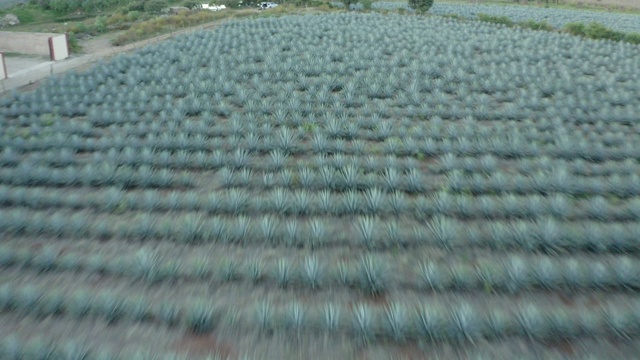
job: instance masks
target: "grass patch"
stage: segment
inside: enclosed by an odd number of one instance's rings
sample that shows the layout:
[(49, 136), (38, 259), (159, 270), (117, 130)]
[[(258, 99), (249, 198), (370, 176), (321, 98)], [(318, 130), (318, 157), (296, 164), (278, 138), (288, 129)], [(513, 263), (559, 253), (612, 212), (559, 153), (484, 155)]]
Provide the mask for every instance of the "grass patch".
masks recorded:
[(14, 29), (19, 30), (22, 25), (37, 24), (54, 21), (58, 18), (56, 13), (50, 10), (45, 10), (37, 6), (28, 4), (24, 4), (8, 9), (0, 11), (0, 17), (10, 13), (16, 15), (20, 21), (20, 25), (15, 26), (3, 29), (3, 31)]
[(602, 40), (607, 40), (627, 42), (634, 44), (640, 44), (640, 33), (626, 33), (610, 29), (601, 24), (594, 22), (588, 24), (578, 23), (570, 23), (564, 26), (564, 31), (572, 35), (579, 36), (591, 39)]
[(503, 25), (511, 27), (515, 24), (512, 20), (505, 16), (495, 16), (481, 13), (477, 15), (477, 20), (485, 22)]
[[(640, 33), (628, 33), (611, 29), (597, 22), (592, 22), (587, 24), (581, 23), (570, 23), (565, 25), (563, 29), (556, 29), (548, 23), (544, 21), (538, 22), (531, 20), (520, 22), (515, 22), (505, 16), (496, 16), (484, 14), (478, 14), (476, 20), (511, 27), (518, 27), (540, 31), (556, 31), (565, 32), (575, 36), (598, 40), (608, 40), (620, 42), (625, 42), (635, 44), (640, 44)], [(455, 16), (446, 15), (445, 17), (451, 17), (455, 18)]]
[(223, 19), (231, 16), (232, 12), (226, 12), (222, 11), (218, 12), (201, 11), (199, 12), (185, 12), (170, 16), (155, 18), (133, 24), (129, 29), (112, 40), (112, 44), (116, 46), (120, 46), (154, 36), (180, 29), (198, 25), (205, 23)]

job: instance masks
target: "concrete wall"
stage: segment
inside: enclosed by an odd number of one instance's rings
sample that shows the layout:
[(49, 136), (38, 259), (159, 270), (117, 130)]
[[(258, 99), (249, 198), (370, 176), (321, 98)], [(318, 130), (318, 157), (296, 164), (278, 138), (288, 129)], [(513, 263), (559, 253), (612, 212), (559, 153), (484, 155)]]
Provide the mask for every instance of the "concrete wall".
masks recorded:
[(51, 50), (51, 59), (55, 61), (64, 59), (68, 57), (69, 55), (68, 43), (66, 33), (61, 35), (53, 36), (49, 38), (49, 43)]
[(0, 32), (0, 51), (25, 54), (34, 55), (40, 55), (49, 57), (53, 60), (59, 60), (67, 58), (69, 54), (66, 35), (53, 33), (35, 33), (13, 32)]
[(5, 79), (8, 77), (7, 73), (6, 66), (4, 58), (4, 53), (0, 52), (0, 80)]
[(48, 41), (49, 37), (61, 35), (60, 34), (46, 33), (33, 33), (11, 32), (0, 32), (0, 51), (35, 55), (50, 56), (50, 50)]

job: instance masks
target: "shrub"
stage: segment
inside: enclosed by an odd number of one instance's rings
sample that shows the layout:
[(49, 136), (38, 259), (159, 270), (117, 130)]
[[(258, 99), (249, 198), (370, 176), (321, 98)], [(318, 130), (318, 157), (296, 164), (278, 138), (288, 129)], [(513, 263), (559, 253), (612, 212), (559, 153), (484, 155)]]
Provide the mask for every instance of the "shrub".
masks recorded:
[(130, 3), (127, 8), (127, 11), (145, 11), (145, 2), (143, 1), (134, 1)]
[(496, 16), (485, 14), (477, 14), (477, 19), (481, 21), (486, 22), (508, 26), (513, 26), (514, 24), (512, 20), (505, 16)]
[(68, 39), (69, 49), (71, 53), (77, 53), (81, 51), (81, 47), (78, 42), (76, 35), (74, 32), (69, 32), (68, 35)]
[(550, 25), (550, 24), (545, 21), (537, 22), (533, 20), (529, 20), (518, 24), (522, 27), (534, 30), (538, 30), (551, 31), (555, 29)]
[[(144, 3), (144, 10), (145, 12), (154, 13), (160, 13), (162, 9), (168, 7), (168, 4), (166, 0), (151, 0)], [(135, 9), (130, 9), (133, 10)]]
[(623, 41), (635, 44), (640, 44), (640, 34), (634, 33), (626, 33), (610, 29), (601, 24), (594, 22), (588, 24), (578, 23), (570, 23), (565, 25), (564, 31), (572, 35), (585, 37), (592, 39), (602, 39), (616, 41)]
[(95, 31), (99, 33), (102, 33), (107, 31), (106, 22), (106, 17), (102, 16), (98, 17), (97, 16), (95, 23)]
[(419, 13), (424, 13), (428, 11), (431, 7), (432, 6), (434, 1), (432, 0), (409, 0), (409, 6), (413, 9), (417, 11)]
[(624, 36), (623, 41), (628, 42), (634, 44), (640, 44), (640, 33), (629, 33)]

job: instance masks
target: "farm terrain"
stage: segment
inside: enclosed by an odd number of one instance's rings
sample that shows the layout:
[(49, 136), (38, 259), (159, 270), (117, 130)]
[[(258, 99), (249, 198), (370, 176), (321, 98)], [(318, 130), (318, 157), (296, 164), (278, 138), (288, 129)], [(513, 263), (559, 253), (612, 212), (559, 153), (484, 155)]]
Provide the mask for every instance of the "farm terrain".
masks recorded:
[(631, 359), (640, 351), (640, 162), (640, 46), (622, 42), (588, 40), (561, 33), (527, 30), (434, 16), (338, 13), (228, 21), (213, 30), (184, 35), (100, 62), (83, 72), (53, 77), (34, 90), (2, 95), (0, 104), (0, 359), (205, 359), (429, 359), (433, 358), (550, 359)]

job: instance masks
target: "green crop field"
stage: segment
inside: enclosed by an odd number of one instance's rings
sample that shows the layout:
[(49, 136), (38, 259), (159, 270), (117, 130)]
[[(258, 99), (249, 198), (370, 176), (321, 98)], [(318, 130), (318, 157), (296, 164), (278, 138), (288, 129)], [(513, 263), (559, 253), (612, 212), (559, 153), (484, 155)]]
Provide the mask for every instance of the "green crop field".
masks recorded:
[(556, 32), (534, 31), (433, 16), (338, 13), (229, 21), (214, 30), (198, 32), (112, 58), (84, 72), (54, 77), (35, 90), (3, 95), (0, 106), (0, 359), (455, 359), (631, 359), (639, 353), (640, 330), (640, 46), (619, 42), (588, 40)]

